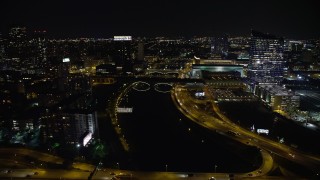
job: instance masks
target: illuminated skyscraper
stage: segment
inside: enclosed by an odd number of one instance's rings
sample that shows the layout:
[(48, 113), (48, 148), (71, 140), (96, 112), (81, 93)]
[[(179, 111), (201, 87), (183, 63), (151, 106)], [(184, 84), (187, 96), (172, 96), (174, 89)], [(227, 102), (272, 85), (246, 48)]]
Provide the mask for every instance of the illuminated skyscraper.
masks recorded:
[(252, 80), (260, 84), (276, 84), (280, 83), (283, 79), (287, 71), (286, 63), (283, 54), (283, 39), (268, 34), (264, 34), (256, 31), (252, 31), (251, 34), (250, 62), (248, 66), (248, 77)]
[(114, 41), (113, 43), (114, 47), (114, 51), (112, 55), (110, 56), (112, 56), (117, 68), (117, 70), (124, 72), (126, 72), (131, 71), (133, 62), (133, 59), (132, 54), (133, 56), (132, 37), (130, 36), (114, 36)]
[(36, 57), (36, 62), (39, 64), (44, 64), (47, 60), (47, 43), (46, 32), (45, 30), (41, 30), (39, 31), (35, 31), (34, 33), (34, 37), (33, 42), (35, 46), (35, 49), (34, 49)]

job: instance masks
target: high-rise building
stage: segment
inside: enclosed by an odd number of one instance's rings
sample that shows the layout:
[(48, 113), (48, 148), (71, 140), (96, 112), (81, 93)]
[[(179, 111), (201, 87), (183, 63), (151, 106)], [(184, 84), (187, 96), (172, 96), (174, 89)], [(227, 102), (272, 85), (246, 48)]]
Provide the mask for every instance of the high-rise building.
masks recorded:
[(27, 32), (26, 27), (14, 27), (10, 29), (9, 34), (8, 53), (9, 57), (12, 58), (21, 58), (19, 59), (26, 57), (26, 55), (27, 49), (26, 51), (27, 43)]
[(220, 59), (225, 57), (227, 56), (229, 44), (227, 35), (226, 35), (222, 37), (215, 37), (211, 39), (211, 58), (216, 58)]
[(139, 61), (143, 61), (144, 59), (144, 43), (143, 42), (139, 42), (138, 44), (138, 48), (137, 59)]
[(81, 139), (79, 140), (83, 142), (80, 144), (83, 144), (85, 146), (92, 137), (93, 134), (97, 133), (97, 113), (95, 112), (91, 112), (89, 113), (78, 113), (74, 114), (74, 122), (75, 129), (73, 130), (74, 136), (75, 134), (75, 139)]
[(132, 37), (130, 36), (114, 36), (113, 43), (114, 50), (112, 54), (111, 55), (116, 65), (117, 69), (123, 72), (127, 72), (131, 70), (132, 69), (133, 59), (132, 54), (133, 56)]
[[(70, 144), (83, 144), (84, 139), (86, 139), (86, 143), (84, 145), (91, 139), (93, 135), (98, 135), (97, 113), (94, 111), (81, 111), (77, 112), (75, 111), (73, 112), (57, 112), (52, 115), (47, 114), (41, 117), (41, 126), (43, 130), (42, 134), (44, 142), (49, 141), (47, 140), (52, 139)], [(90, 138), (88, 140), (88, 133)]]
[(4, 45), (4, 41), (2, 37), (2, 35), (0, 32), (0, 62), (1, 64), (4, 60), (5, 52)]
[(33, 42), (35, 47), (34, 52), (35, 50), (35, 56), (36, 60), (35, 64), (39, 64), (43, 65), (47, 60), (47, 45), (46, 30), (40, 30), (38, 31), (34, 31), (34, 37)]
[(283, 39), (275, 36), (255, 31), (251, 32), (250, 56), (250, 61), (248, 67), (248, 72), (247, 74), (250, 79), (260, 84), (279, 84), (283, 79), (287, 72), (286, 62), (283, 56)]

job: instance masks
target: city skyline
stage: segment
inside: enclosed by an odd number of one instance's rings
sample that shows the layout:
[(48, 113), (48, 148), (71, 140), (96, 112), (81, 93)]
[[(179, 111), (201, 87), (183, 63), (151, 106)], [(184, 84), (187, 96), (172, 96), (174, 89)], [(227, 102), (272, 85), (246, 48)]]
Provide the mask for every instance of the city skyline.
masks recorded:
[(167, 179), (254, 179), (320, 179), (320, 144), (315, 140), (320, 138), (320, 28), (315, 25), (320, 14), (314, 0), (291, 2), (286, 0), (280, 1), (227, 0), (187, 2), (181, 0), (145, 1), (92, 1), (88, 2), (52, 0), (5, 0), (0, 2), (0, 119), (0, 179), (18, 178), (23, 179), (134, 179), (138, 180)]
[(256, 2), (247, 0), (241, 1), (232, 1), (234, 0), (195, 3), (178, 1), (155, 1), (151, 2), (145, 1), (118, 1), (98, 2), (90, 3), (70, 1), (66, 2), (60, 1), (49, 1), (43, 2), (35, 0), (25, 2), (18, 0), (8, 1), (6, 0), (1, 2), (1, 10), (0, 14), (3, 19), (1, 24), (0, 31), (4, 35), (11, 26), (25, 26), (31, 30), (46, 29), (50, 37), (56, 37), (60, 38), (71, 37), (91, 37), (100, 38), (111, 37), (115, 35), (152, 36), (217, 36), (225, 34), (236, 35), (250, 35), (250, 29), (254, 29), (272, 34), (289, 38), (301, 39), (318, 38), (320, 34), (320, 27), (316, 25), (316, 20), (319, 14), (316, 8), (316, 1), (311, 0), (296, 2), (283, 1), (279, 2), (274, 0)]

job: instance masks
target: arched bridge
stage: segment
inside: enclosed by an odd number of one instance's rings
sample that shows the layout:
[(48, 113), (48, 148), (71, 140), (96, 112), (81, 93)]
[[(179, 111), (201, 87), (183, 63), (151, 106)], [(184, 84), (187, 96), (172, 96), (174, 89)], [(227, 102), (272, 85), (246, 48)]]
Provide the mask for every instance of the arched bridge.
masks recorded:
[(133, 83), (133, 89), (137, 91), (146, 91), (150, 90), (153, 85), (154, 90), (158, 92), (164, 93), (168, 93), (170, 92), (173, 85), (173, 83), (171, 83), (161, 82), (152, 84), (144, 81), (138, 81)]

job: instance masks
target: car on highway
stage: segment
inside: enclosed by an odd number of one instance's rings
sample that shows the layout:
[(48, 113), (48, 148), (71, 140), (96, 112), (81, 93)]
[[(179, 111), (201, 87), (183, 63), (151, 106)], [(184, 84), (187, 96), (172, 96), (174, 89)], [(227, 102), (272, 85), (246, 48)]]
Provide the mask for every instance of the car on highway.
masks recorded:
[(289, 157), (290, 155), (293, 159), (295, 156), (295, 155), (291, 153), (289, 153)]
[(239, 136), (242, 135), (238, 132), (236, 132), (229, 130), (228, 129), (227, 133), (232, 135), (235, 136)]
[(122, 179), (123, 178), (132, 178), (132, 174), (120, 173), (119, 174), (114, 176), (114, 177)]
[(1, 170), (1, 173), (8, 173), (8, 170)]
[(14, 171), (9, 169), (9, 170), (4, 169), (6, 170), (2, 170), (1, 173), (5, 173), (8, 174), (13, 172)]

